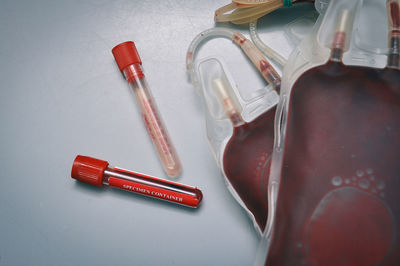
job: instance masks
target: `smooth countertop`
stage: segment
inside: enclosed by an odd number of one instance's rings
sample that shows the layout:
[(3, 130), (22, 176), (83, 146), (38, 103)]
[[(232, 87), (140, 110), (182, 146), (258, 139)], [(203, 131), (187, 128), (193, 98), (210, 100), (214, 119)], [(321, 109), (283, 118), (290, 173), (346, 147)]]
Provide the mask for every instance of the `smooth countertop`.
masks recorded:
[[(197, 33), (214, 26), (213, 11), (229, 1), (177, 1), (94, 0), (86, 1), (5, 1), (0, 3), (0, 82), (1, 88), (0, 109), (0, 265), (252, 265), (259, 238), (247, 214), (236, 202), (227, 189), (210, 149), (206, 133), (203, 105), (188, 80), (185, 70), (186, 49)], [(79, 183), (70, 177), (72, 163), (77, 153), (107, 160), (114, 165), (162, 178), (166, 178), (140, 116), (136, 103), (111, 54), (112, 47), (126, 40), (134, 40), (141, 56), (149, 85), (183, 164), (183, 173), (176, 181), (198, 187), (203, 191), (204, 199), (200, 209), (191, 209), (110, 188), (98, 188)], [(238, 83), (250, 86), (266, 86), (236, 46), (227, 40), (214, 40), (202, 47), (199, 58), (215, 54), (224, 56), (238, 78)], [(281, 19), (296, 13), (290, 8), (262, 19), (260, 29), (273, 47), (287, 57), (291, 47), (284, 37)], [(248, 36), (248, 26), (225, 25), (239, 30)], [(313, 10), (310, 4), (306, 11)]]

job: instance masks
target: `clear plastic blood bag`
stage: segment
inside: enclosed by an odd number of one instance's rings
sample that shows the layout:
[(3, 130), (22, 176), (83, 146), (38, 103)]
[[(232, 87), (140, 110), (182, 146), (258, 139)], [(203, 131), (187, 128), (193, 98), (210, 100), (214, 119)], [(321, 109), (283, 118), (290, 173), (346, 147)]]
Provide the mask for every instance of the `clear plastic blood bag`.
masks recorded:
[[(383, 69), (359, 66), (350, 66), (342, 63), (342, 57), (348, 46), (353, 14), (348, 9), (339, 9), (332, 43), (330, 60), (325, 64), (309, 69), (300, 76), (291, 88), (287, 116), (285, 142), (282, 157), (273, 158), (270, 179), (277, 180), (275, 173), (279, 173), (280, 183), (276, 207), (276, 221), (273, 225), (266, 265), (400, 265), (400, 163), (400, 73), (398, 69), (398, 48), (395, 40), (389, 44), (388, 66)], [(399, 20), (399, 10), (397, 1), (389, 0), (389, 13), (396, 27)]]
[(71, 173), (71, 177), (82, 182), (97, 186), (101, 186), (106, 185), (128, 191), (164, 200), (191, 207), (198, 207), (203, 197), (202, 193), (199, 189), (146, 175), (126, 170), (116, 167), (110, 166), (108, 162), (94, 158), (80, 155), (78, 155), (74, 161)]
[(154, 100), (147, 84), (142, 67), (142, 63), (134, 43), (131, 41), (127, 41), (116, 46), (111, 50), (114, 56), (120, 70), (124, 75), (135, 95), (139, 105), (145, 124), (147, 130), (151, 138), (158, 153), (160, 160), (167, 175), (171, 177), (177, 177), (180, 173), (182, 168), (180, 160), (172, 143), (166, 128), (162, 120)]
[[(226, 145), (223, 155), (223, 170), (227, 178), (234, 188), (246, 207), (254, 217), (256, 223), (261, 230), (265, 227), (268, 211), (267, 197), (262, 188), (268, 183), (268, 178), (262, 173), (269, 170), (270, 157), (273, 145), (274, 133), (274, 125), (275, 107), (265, 112), (250, 122), (245, 122), (240, 113), (240, 107), (232, 90), (229, 84), (222, 79), (217, 79), (213, 81), (213, 86), (223, 107), (233, 126), (233, 134)], [(279, 76), (276, 83), (280, 83)], [(274, 88), (279, 89), (279, 87)]]
[[(187, 57), (187, 67), (192, 83), (204, 98), (210, 117), (207, 131), (209, 139), (228, 186), (234, 197), (247, 212), (252, 220), (258, 233), (262, 233), (266, 224), (268, 212), (267, 196), (263, 189), (268, 182), (268, 177), (262, 173), (269, 171), (271, 154), (273, 149), (275, 106), (278, 100), (281, 81), (280, 76), (251, 41), (239, 32), (224, 28), (213, 28), (204, 31), (197, 35), (189, 46)], [(228, 69), (224, 68), (222, 62), (216, 58), (206, 59), (195, 67), (194, 62), (196, 51), (202, 41), (215, 36), (228, 38), (238, 45), (260, 73), (269, 84), (268, 89), (264, 88), (264, 94), (247, 100), (243, 99), (230, 76)], [(223, 122), (218, 125), (219, 121), (224, 121), (228, 117), (233, 127), (233, 134), (225, 126)], [(264, 110), (259, 112), (253, 110)]]

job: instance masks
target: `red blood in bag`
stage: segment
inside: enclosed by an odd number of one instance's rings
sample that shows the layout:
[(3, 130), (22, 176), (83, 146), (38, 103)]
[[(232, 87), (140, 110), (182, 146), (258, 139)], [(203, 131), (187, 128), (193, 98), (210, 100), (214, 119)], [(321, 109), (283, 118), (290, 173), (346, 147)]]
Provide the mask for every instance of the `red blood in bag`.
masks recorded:
[(286, 135), (277, 205), (276, 220), (266, 265), (400, 265), (400, 71), (392, 69), (376, 69), (344, 65), (335, 61), (306, 71), (294, 84), (291, 93)]
[(275, 106), (251, 122), (234, 128), (233, 134), (226, 146), (223, 159), (223, 168), (226, 176), (236, 191), (247, 208), (253, 215), (259, 227), (262, 231), (265, 226), (268, 212), (267, 197), (263, 190), (268, 181), (264, 172), (269, 172), (270, 162), (270, 158), (273, 146)]

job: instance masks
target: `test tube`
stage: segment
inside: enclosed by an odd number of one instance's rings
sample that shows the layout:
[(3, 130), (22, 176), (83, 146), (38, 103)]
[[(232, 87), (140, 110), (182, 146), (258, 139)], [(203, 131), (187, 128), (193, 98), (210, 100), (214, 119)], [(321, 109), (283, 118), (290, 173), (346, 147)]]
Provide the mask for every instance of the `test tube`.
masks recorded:
[(146, 128), (158, 153), (160, 160), (167, 175), (171, 177), (177, 177), (180, 173), (182, 168), (180, 160), (171, 141), (168, 133), (159, 113), (158, 109), (147, 84), (142, 67), (142, 62), (137, 51), (135, 44), (131, 41), (127, 41), (116, 46), (112, 50), (112, 52), (119, 68), (132, 89), (138, 102)]
[(198, 207), (203, 197), (202, 192), (197, 188), (184, 185), (135, 172), (112, 166), (111, 167), (107, 161), (85, 156), (79, 155), (74, 160), (71, 173), (71, 177), (82, 182), (97, 186), (101, 186), (105, 185), (136, 193), (160, 199), (194, 208)]

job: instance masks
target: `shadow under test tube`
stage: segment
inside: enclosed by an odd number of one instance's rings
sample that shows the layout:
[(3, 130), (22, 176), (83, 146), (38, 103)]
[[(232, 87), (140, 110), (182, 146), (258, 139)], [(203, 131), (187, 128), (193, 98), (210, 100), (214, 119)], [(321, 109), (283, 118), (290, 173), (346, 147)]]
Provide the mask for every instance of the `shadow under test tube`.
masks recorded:
[(148, 132), (158, 153), (160, 160), (167, 175), (171, 177), (177, 177), (180, 173), (182, 168), (180, 160), (171, 141), (168, 133), (159, 113), (146, 81), (142, 67), (142, 63), (137, 51), (134, 42), (128, 41), (115, 46), (112, 50), (114, 56), (120, 70), (124, 75), (135, 95), (137, 100)]
[(116, 167), (110, 166), (108, 162), (106, 161), (86, 156), (78, 155), (74, 161), (72, 168), (71, 177), (82, 182), (93, 185), (98, 186), (106, 185), (128, 191), (168, 201), (194, 208), (198, 207), (203, 197), (202, 192), (197, 188), (184, 185), (146, 175), (126, 170)]

